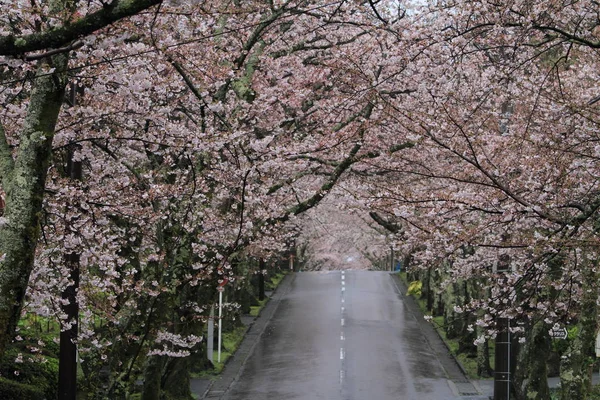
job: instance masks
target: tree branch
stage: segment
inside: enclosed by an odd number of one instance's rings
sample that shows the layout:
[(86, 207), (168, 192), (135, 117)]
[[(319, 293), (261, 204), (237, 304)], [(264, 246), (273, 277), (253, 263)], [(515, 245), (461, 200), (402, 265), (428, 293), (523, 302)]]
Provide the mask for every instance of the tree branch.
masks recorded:
[(378, 214), (377, 212), (371, 211), (369, 215), (377, 224), (381, 226), (388, 231), (392, 233), (397, 233), (402, 231), (402, 227), (396, 223), (387, 220)]
[(82, 37), (86, 36), (109, 25), (119, 20), (136, 14), (155, 5), (160, 4), (163, 0), (115, 0), (112, 4), (67, 25), (56, 28), (48, 31), (21, 36), (7, 35), (0, 37), (0, 55), (17, 56), (30, 52), (51, 49), (59, 49)]
[(315, 194), (306, 200), (289, 209), (280, 217), (274, 219), (270, 222), (286, 222), (292, 215), (296, 216), (310, 209), (319, 203), (329, 192), (334, 186), (345, 171), (351, 167), (357, 160), (356, 155), (362, 146), (360, 143), (356, 143), (347, 157), (338, 165), (329, 178), (319, 189)]
[[(210, 109), (206, 101), (202, 96), (199, 89), (195, 85), (184, 69), (178, 62), (174, 60), (169, 56), (167, 56), (167, 61), (174, 67), (177, 72), (181, 77), (186, 85), (192, 92), (197, 99), (203, 104), (203, 106)], [(212, 112), (221, 122), (227, 129), (231, 130), (231, 126), (220, 113), (216, 112)]]
[(30, 55), (26, 56), (25, 59), (27, 61), (33, 61), (38, 60), (55, 55), (68, 52), (74, 50), (81, 48), (85, 44), (79, 40), (70, 45), (56, 49), (50, 50), (46, 52), (38, 54)]
[(371, 7), (371, 8), (375, 14), (376, 17), (382, 22), (387, 25), (388, 23), (388, 21), (381, 16), (376, 7), (376, 3), (380, 2), (378, 1), (376, 2), (372, 0), (368, 0), (369, 4)]

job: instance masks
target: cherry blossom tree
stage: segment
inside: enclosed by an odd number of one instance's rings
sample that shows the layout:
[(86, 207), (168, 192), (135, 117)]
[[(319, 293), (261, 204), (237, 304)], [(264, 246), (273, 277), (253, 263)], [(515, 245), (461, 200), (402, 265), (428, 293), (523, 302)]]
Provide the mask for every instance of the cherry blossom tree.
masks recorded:
[[(244, 251), (257, 254), (280, 249), (289, 221), (318, 204), (353, 165), (379, 155), (363, 149), (365, 139), (373, 133), (368, 124), (378, 115), (370, 88), (376, 73), (365, 64), (378, 59), (381, 20), (390, 16), (377, 8), (343, 2), (330, 4), (296, 2), (232, 4), (205, 2), (198, 4), (115, 3), (53, 8), (9, 4), (15, 12), (4, 19), (0, 50), (3, 60), (2, 175), (2, 186), (8, 195), (1, 229), (2, 279), (7, 328), (0, 342), (9, 342), (19, 315), (35, 257), (35, 267), (29, 287), (27, 311), (60, 318), (64, 329), (71, 324), (62, 313), (60, 295), (72, 283), (62, 255), (69, 252), (79, 253), (81, 281), (77, 298), (81, 313), (79, 344), (87, 375), (99, 372), (107, 359), (110, 378), (93, 385), (96, 392), (118, 397), (128, 390), (145, 362), (144, 399), (160, 395), (160, 376), (168, 378), (170, 390), (187, 387), (170, 379), (184, 379), (182, 360), (198, 347), (199, 331), (218, 280), (234, 277), (230, 259)], [(83, 181), (67, 179), (65, 166), (71, 159), (83, 163)], [(67, 83), (69, 104), (64, 105)]]
[[(428, 24), (420, 36), (430, 44), (414, 60), (416, 82), (397, 87), (411, 92), (400, 101), (392, 98), (385, 103), (393, 110), (394, 128), (405, 132), (416, 145), (396, 158), (378, 160), (381, 171), (371, 173), (365, 186), (372, 205), (395, 215), (405, 231), (401, 247), (423, 266), (446, 269), (455, 279), (479, 279), (489, 296), (474, 298), (468, 310), (486, 309), (486, 315), (480, 321), (493, 336), (495, 316), (508, 316), (526, 321), (517, 331), (541, 324), (544, 328), (531, 330), (544, 337), (555, 322), (579, 323), (580, 334), (567, 358), (565, 376), (575, 377), (564, 382), (564, 398), (583, 398), (586, 378), (579, 367), (589, 351), (598, 319), (585, 317), (598, 313), (590, 298), (597, 298), (597, 278), (595, 268), (597, 232), (596, 159), (596, 78), (597, 20), (593, 5), (585, 2), (570, 6), (553, 2), (535, 3), (485, 4), (479, 1), (426, 6), (414, 13)], [(530, 336), (532, 342), (544, 342)]]

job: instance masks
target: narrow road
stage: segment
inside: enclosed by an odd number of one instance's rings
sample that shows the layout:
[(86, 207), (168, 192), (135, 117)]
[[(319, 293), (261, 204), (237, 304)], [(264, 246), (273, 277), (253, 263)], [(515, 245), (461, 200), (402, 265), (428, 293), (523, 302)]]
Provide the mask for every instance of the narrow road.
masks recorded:
[(303, 272), (295, 275), (291, 289), (284, 298), (244, 367), (240, 376), (223, 398), (229, 400), (389, 400), (441, 400), (458, 398), (451, 388), (446, 373), (422, 332), (418, 322), (406, 307), (393, 279), (388, 273), (363, 271), (335, 271), (324, 273)]

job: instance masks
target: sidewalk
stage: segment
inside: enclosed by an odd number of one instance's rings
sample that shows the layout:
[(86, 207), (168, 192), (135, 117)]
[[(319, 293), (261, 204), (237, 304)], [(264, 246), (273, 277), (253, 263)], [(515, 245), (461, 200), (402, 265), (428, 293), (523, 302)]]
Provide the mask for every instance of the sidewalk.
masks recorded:
[(478, 382), (474, 382), (468, 379), (465, 372), (460, 364), (451, 353), (431, 323), (427, 322), (419, 306), (412, 296), (407, 296), (407, 287), (397, 274), (391, 273), (393, 279), (407, 309), (415, 318), (423, 335), (436, 355), (446, 373), (449, 385), (458, 398), (474, 400), (488, 400), (489, 396), (485, 386), (481, 390), (478, 386)]
[(238, 378), (244, 365), (252, 352), (276, 310), (282, 297), (291, 289), (291, 283), (296, 276), (293, 274), (287, 274), (273, 293), (269, 296), (269, 300), (261, 311), (258, 317), (243, 316), (242, 321), (248, 328), (240, 345), (233, 355), (231, 355), (221, 373), (216, 379), (205, 379), (195, 378), (191, 380), (191, 388), (193, 396), (197, 399), (219, 399)]
[[(463, 399), (478, 400), (488, 400), (493, 398), (493, 391), (494, 383), (493, 379), (488, 379), (470, 380), (460, 364), (451, 353), (431, 323), (427, 322), (419, 306), (412, 296), (406, 296), (407, 289), (404, 283), (397, 274), (392, 274), (393, 278), (396, 283), (398, 289), (404, 298), (404, 302), (409, 310), (419, 322), (422, 331), (431, 346), (438, 356), (442, 365), (448, 376), (450, 386), (456, 386), (455, 393)], [(548, 384), (550, 388), (558, 388), (561, 380), (557, 377), (548, 377)], [(592, 380), (594, 385), (600, 384), (600, 374), (596, 372), (592, 376)]]

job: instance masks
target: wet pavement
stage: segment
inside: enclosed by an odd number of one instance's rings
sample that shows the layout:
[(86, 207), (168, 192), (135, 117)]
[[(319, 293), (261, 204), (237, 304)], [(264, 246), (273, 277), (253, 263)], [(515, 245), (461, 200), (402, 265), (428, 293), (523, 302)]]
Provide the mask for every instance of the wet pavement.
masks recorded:
[(380, 400), (396, 399), (417, 400), (488, 399), (464, 375), (431, 326), (425, 321), (412, 300), (400, 293), (402, 285), (390, 273), (365, 271), (334, 271), (325, 273), (302, 272), (287, 277), (261, 315), (250, 328), (240, 351), (227, 366), (221, 379), (213, 383), (204, 397), (227, 400), (361, 400), (365, 399)]

